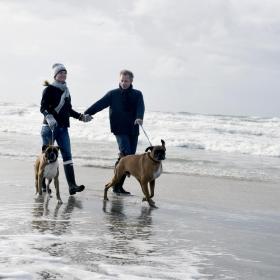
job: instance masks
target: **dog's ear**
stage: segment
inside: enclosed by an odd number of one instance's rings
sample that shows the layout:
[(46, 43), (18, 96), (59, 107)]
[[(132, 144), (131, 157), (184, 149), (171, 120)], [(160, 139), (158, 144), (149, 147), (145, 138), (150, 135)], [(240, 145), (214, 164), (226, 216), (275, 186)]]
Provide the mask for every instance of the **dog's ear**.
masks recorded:
[(161, 140), (162, 146), (165, 147), (165, 142), (162, 138)]
[(49, 145), (44, 144), (42, 147), (42, 152), (45, 152), (48, 146)]
[(150, 146), (146, 148), (145, 152), (149, 151), (150, 149), (152, 152), (153, 147), (151, 146)]

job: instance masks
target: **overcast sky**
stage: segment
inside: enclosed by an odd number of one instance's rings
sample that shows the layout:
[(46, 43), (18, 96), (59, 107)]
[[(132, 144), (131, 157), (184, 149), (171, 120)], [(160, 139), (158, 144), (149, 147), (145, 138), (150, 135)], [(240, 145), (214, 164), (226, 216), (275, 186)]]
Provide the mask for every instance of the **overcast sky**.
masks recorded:
[(212, 114), (271, 116), (280, 116), (280, 0), (274, 0), (102, 0), (36, 0), (0, 0), (0, 34), (1, 38), (0, 71), (1, 101), (13, 101), (39, 104), (43, 88), (42, 83), (45, 79), (52, 80), (52, 64), (56, 62), (64, 63), (68, 70), (68, 82), (74, 106), (88, 106), (101, 97), (109, 90), (118, 86), (118, 71), (126, 67), (135, 73), (134, 87), (142, 90), (147, 110), (178, 111)]

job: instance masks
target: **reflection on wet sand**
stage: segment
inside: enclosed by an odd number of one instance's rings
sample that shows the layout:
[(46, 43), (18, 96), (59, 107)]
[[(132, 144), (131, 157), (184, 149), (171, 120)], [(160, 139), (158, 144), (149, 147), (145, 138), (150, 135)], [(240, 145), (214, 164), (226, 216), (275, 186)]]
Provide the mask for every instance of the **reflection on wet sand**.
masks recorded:
[[(42, 233), (46, 232), (51, 233), (57, 235), (61, 235), (67, 232), (71, 232), (71, 214), (75, 208), (82, 209), (82, 202), (78, 200), (73, 196), (69, 196), (66, 206), (62, 207), (63, 204), (57, 203), (55, 208), (52, 213), (49, 209), (49, 199), (43, 196), (35, 199), (34, 207), (32, 211), (32, 214), (34, 218), (31, 223), (32, 223), (32, 229), (37, 230)], [(63, 211), (60, 213), (60, 209)]]
[[(123, 198), (119, 197), (114, 199), (108, 202), (106, 200), (103, 205), (103, 210), (106, 214), (104, 218), (108, 230), (112, 237), (111, 241), (107, 243), (107, 249), (112, 255), (116, 256), (112, 258), (118, 259), (123, 263), (137, 262), (137, 258), (136, 260), (134, 255), (139, 256), (143, 253), (139, 246), (139, 242), (141, 242), (141, 248), (146, 247), (151, 249), (145, 250), (145, 254), (149, 253), (153, 251), (153, 246), (149, 246), (150, 238), (153, 233), (152, 213), (153, 209), (152, 208), (143, 206), (141, 209), (140, 215), (136, 216), (132, 216), (130, 210), (128, 215), (126, 215), (124, 206), (124, 202)], [(121, 256), (117, 256), (116, 254), (121, 254)]]

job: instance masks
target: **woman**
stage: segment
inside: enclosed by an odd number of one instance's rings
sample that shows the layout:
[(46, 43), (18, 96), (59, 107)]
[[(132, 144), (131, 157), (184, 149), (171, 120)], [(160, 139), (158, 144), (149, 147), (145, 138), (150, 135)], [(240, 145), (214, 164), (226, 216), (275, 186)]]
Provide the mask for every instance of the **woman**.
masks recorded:
[(69, 118), (72, 117), (84, 122), (89, 122), (92, 118), (90, 115), (78, 113), (72, 109), (70, 93), (66, 83), (67, 71), (64, 65), (58, 63), (53, 65), (54, 75), (54, 82), (51, 84), (46, 81), (44, 85), (46, 86), (43, 92), (40, 111), (44, 116), (43, 124), (41, 133), (43, 145), (53, 143), (55, 139), (60, 148), (63, 160), (64, 169), (69, 188), (70, 195), (74, 195), (76, 192), (80, 192), (84, 190), (84, 185), (78, 186), (75, 181), (75, 177), (72, 159), (70, 139), (68, 132), (68, 128), (70, 125)]

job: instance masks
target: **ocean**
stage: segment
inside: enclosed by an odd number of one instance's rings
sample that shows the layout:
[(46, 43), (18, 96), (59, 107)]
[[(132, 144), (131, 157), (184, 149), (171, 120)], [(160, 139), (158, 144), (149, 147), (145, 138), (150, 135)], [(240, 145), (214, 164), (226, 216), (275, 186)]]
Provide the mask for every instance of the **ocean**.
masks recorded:
[[(153, 145), (159, 145), (161, 139), (165, 139), (167, 150), (167, 158), (164, 164), (164, 173), (177, 173), (189, 175), (196, 175), (235, 178), (237, 179), (265, 181), (278, 181), (280, 177), (280, 118), (265, 118), (254, 116), (241, 116), (207, 115), (182, 112), (165, 112), (147, 111), (145, 115), (143, 127)], [(0, 157), (32, 159), (40, 152), (41, 142), (40, 134), (42, 119), (38, 104), (18, 104), (1, 102), (0, 107), (0, 142), (1, 146)], [(107, 168), (112, 168), (118, 156), (118, 150), (114, 135), (110, 132), (108, 110), (96, 114), (90, 123), (85, 123), (72, 119), (70, 131), (74, 163), (83, 166), (89, 166)], [(143, 153), (150, 144), (141, 129), (137, 153)], [(82, 112), (85, 108), (77, 107), (77, 111)], [(17, 145), (19, 137), (21, 144)]]

